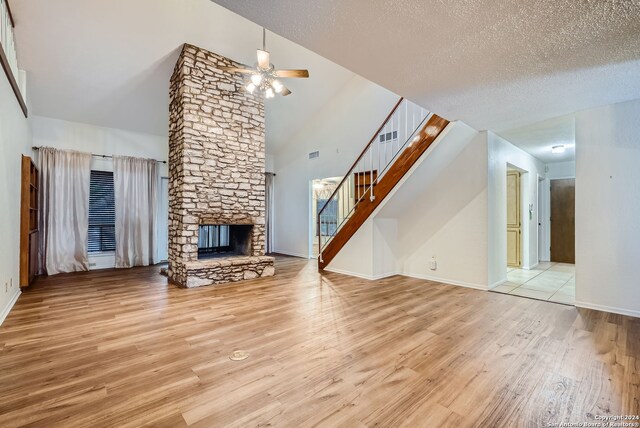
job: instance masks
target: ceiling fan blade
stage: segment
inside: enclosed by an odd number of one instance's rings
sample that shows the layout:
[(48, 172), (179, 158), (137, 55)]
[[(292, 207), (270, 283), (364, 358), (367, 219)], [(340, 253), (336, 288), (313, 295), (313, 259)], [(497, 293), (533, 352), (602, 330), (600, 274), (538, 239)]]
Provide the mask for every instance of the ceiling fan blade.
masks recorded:
[(282, 96), (287, 96), (291, 94), (292, 93), (288, 88), (284, 87), (283, 87), (280, 93), (281, 93)]
[(286, 78), (308, 78), (309, 74), (308, 70), (277, 70), (276, 69), (275, 74), (277, 77)]
[(268, 51), (257, 49), (258, 66), (261, 68), (265, 69), (269, 69), (270, 67), (270, 55)]
[(255, 72), (255, 70), (246, 68), (232, 67), (226, 67), (222, 66), (224, 67), (220, 67), (220, 69), (231, 72), (232, 73), (251, 74)]

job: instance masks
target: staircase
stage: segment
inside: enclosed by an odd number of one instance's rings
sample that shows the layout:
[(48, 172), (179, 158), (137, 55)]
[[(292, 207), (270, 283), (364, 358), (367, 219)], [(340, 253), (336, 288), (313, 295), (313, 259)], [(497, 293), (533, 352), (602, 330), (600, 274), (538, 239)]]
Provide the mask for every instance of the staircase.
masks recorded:
[(319, 211), (317, 217), (317, 226), (319, 245), (318, 267), (321, 271), (329, 264), (342, 248), (378, 207), (448, 125), (450, 122), (401, 97), (325, 204)]

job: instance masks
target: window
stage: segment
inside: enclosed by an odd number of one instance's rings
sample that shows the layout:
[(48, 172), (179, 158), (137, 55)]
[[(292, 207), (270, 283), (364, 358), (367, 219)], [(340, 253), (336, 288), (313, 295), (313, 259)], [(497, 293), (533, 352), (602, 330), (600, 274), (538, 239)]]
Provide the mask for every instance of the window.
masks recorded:
[(88, 253), (105, 252), (110, 252), (115, 251), (115, 213), (113, 173), (106, 171), (92, 171), (90, 181), (89, 221), (88, 248)]
[(317, 199), (317, 204), (316, 208), (318, 213), (327, 203), (327, 206), (320, 216), (320, 230), (315, 232), (320, 235), (324, 236), (333, 236), (336, 234), (338, 219), (338, 199)]

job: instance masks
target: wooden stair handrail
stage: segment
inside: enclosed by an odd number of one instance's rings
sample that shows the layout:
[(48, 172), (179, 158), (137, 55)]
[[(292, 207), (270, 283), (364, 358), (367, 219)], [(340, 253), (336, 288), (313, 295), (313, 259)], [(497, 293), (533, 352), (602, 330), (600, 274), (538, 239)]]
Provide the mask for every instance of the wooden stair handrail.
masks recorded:
[[(0, 44), (0, 63), (5, 72), (7, 78), (25, 118), (28, 117), (28, 109), (24, 98), (21, 92), (17, 79), (12, 70), (6, 53), (1, 43)], [(8, 0), (5, 0), (6, 9), (8, 14), (11, 26), (11, 32), (16, 25), (15, 24)]]
[(334, 191), (317, 214), (318, 220), (318, 225), (320, 222), (320, 215), (325, 209), (344, 183), (349, 177), (351, 173), (365, 154), (371, 145), (392, 116), (398, 108), (404, 99), (404, 97), (400, 97), (400, 98), (391, 111), (387, 116), (368, 143), (364, 148), (361, 153), (338, 185)]
[(12, 28), (15, 27), (15, 23), (11, 9), (8, 0), (5, 0), (5, 3), (8, 14), (10, 21), (11, 26)]
[(385, 174), (375, 185), (376, 197), (372, 200), (365, 195), (371, 195), (373, 184), (366, 192), (353, 215), (346, 220), (343, 225), (326, 245), (324, 249), (319, 249), (318, 267), (320, 271), (326, 267), (361, 226), (392, 191), (405, 175), (422, 156), (448, 125), (449, 121), (437, 115), (433, 114), (425, 123), (420, 132), (420, 139), (415, 143), (405, 149)]

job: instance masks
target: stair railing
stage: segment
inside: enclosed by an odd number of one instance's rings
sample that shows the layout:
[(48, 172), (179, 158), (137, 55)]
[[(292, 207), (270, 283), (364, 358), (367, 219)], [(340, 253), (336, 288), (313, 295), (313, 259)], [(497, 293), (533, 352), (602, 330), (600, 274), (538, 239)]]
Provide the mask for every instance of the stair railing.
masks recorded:
[(412, 145), (431, 114), (425, 109), (401, 97), (382, 124), (375, 133), (360, 155), (353, 164), (329, 198), (318, 212), (317, 217), (317, 229), (319, 248), (319, 259), (322, 263), (322, 254), (323, 250), (355, 211), (359, 203), (367, 196), (373, 202), (375, 198), (375, 186), (404, 149)]

